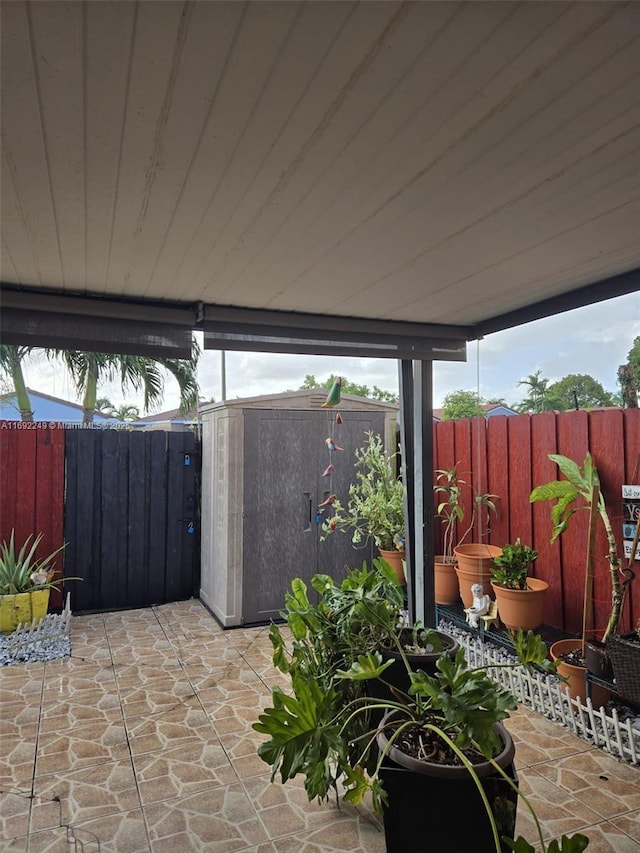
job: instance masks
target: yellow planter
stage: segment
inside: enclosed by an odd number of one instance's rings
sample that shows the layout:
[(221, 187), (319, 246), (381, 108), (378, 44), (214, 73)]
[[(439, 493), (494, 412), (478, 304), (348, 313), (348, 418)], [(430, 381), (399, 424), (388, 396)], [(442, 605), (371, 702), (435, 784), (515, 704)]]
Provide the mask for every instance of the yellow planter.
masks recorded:
[(7, 633), (14, 631), (19, 623), (30, 623), (34, 620), (39, 620), (47, 614), (50, 590), (46, 589), (10, 595), (0, 595), (0, 632)]

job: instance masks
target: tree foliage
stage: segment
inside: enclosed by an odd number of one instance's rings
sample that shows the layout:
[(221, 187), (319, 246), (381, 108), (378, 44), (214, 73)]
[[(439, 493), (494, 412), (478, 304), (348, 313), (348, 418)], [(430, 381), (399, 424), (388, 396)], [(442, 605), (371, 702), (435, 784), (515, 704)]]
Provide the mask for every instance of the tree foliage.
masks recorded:
[(442, 420), (456, 420), (464, 418), (472, 418), (485, 414), (482, 404), (482, 400), (477, 396), (475, 392), (464, 390), (457, 390), (446, 395), (443, 401), (442, 414)]
[(626, 408), (637, 408), (639, 404), (640, 384), (640, 335), (634, 339), (633, 344), (628, 354), (628, 360), (626, 364), (620, 366), (618, 370), (618, 379), (621, 390), (620, 395), (622, 399), (622, 404)]
[(571, 374), (548, 386), (548, 398), (553, 404), (553, 408), (560, 410), (595, 408), (614, 405), (613, 395), (604, 389), (601, 383), (588, 374)]
[(515, 407), (521, 413), (537, 413), (554, 408), (549, 399), (549, 380), (541, 376), (542, 371), (540, 368), (525, 379), (518, 382), (518, 386), (528, 386), (527, 398)]
[[(114, 408), (108, 399), (98, 397), (99, 382), (119, 378), (123, 390), (131, 389), (143, 392), (145, 411), (160, 404), (163, 398), (165, 370), (178, 381), (180, 392), (180, 412), (185, 413), (197, 407), (198, 399), (198, 386), (196, 372), (200, 349), (194, 337), (191, 360), (165, 359), (156, 359), (134, 356), (59, 350), (45, 350), (47, 356), (52, 359), (61, 358), (71, 375), (78, 391), (83, 396), (83, 423), (91, 423), (96, 411), (107, 406)], [(32, 348), (2, 345), (0, 349), (0, 371), (12, 384), (22, 420), (33, 421), (33, 413), (22, 369), (23, 360), (32, 352)]]
[(144, 410), (159, 406), (164, 396), (164, 370), (170, 373), (178, 383), (180, 394), (180, 413), (185, 413), (197, 407), (198, 399), (198, 387), (196, 372), (200, 349), (194, 338), (191, 360), (165, 359), (153, 359), (148, 357), (62, 350), (50, 351), (51, 358), (60, 357), (69, 371), (83, 402), (83, 424), (92, 423), (97, 406), (97, 393), (100, 382), (119, 379), (123, 391), (134, 390), (143, 394)]
[(31, 347), (8, 345), (0, 345), (0, 371), (12, 385), (16, 396), (16, 401), (22, 422), (33, 422), (33, 413), (27, 388), (22, 368), (22, 361), (33, 351)]
[(120, 421), (126, 421), (137, 420), (140, 416), (140, 411), (138, 406), (133, 404), (123, 403), (111, 412), (114, 418)]
[[(398, 395), (374, 385), (371, 390), (368, 385), (353, 383), (343, 376), (342, 379), (341, 388), (343, 393), (374, 399), (381, 401), (394, 403), (398, 402)], [(303, 382), (297, 390), (310, 390), (318, 388), (323, 388), (330, 389), (338, 376), (331, 374), (327, 379), (321, 382), (317, 380), (315, 376), (311, 374), (307, 374)]]

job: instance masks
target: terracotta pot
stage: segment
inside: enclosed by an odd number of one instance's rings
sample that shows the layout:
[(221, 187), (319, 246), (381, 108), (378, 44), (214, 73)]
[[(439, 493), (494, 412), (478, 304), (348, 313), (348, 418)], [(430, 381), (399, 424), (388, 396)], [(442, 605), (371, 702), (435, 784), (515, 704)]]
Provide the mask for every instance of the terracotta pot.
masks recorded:
[(436, 556), (434, 565), (435, 603), (441, 605), (455, 605), (460, 601), (458, 580), (455, 569), (455, 561), (451, 562), (445, 562), (445, 557), (441, 556)]
[(0, 630), (4, 633), (13, 632), (20, 623), (25, 624), (43, 618), (47, 612), (50, 593), (50, 589), (39, 590), (11, 595), (0, 595)]
[(478, 543), (459, 546), (453, 549), (457, 560), (456, 572), (458, 579), (460, 596), (466, 609), (472, 605), (473, 599), (470, 586), (477, 583), (482, 584), (484, 593), (493, 598), (491, 586), (491, 578), (494, 567), (493, 559), (502, 553), (502, 548), (484, 543)]
[(534, 630), (543, 622), (544, 602), (549, 585), (543, 580), (528, 577), (527, 582), (528, 590), (511, 589), (495, 583), (491, 583), (498, 606), (498, 614), (502, 623), (508, 628), (515, 631), (519, 628), (525, 630)]
[[(579, 666), (564, 662), (560, 659), (563, 654), (582, 648), (582, 639), (566, 639), (557, 641), (550, 646), (550, 655), (553, 660), (560, 660), (558, 669), (559, 674), (567, 678), (569, 682), (567, 686), (572, 699), (578, 699), (585, 705), (587, 696), (586, 675), (587, 671), (586, 666)], [(599, 708), (607, 703), (611, 695), (609, 691), (596, 685), (591, 685), (590, 693), (593, 706)]]
[(405, 557), (405, 550), (396, 550), (388, 551), (380, 548), (379, 551), (381, 557), (390, 565), (399, 581), (403, 585), (407, 585), (402, 562)]

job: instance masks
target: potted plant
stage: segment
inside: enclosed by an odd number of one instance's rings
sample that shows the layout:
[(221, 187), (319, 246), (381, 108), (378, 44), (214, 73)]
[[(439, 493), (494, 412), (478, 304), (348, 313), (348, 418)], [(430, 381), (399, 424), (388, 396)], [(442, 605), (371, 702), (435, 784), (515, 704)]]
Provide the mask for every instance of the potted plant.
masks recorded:
[(393, 568), (401, 583), (405, 582), (402, 561), (404, 557), (404, 485), (397, 477), (394, 468), (394, 460), (397, 454), (385, 454), (381, 436), (369, 431), (364, 445), (356, 450), (356, 482), (351, 484), (346, 509), (337, 497), (332, 503), (333, 515), (325, 519), (322, 525), (322, 539), (337, 531), (351, 532), (352, 542), (357, 548), (373, 540), (381, 555)]
[(55, 569), (55, 559), (64, 550), (65, 544), (44, 557), (36, 557), (36, 551), (43, 537), (42, 533), (38, 534), (32, 542), (32, 535), (28, 536), (20, 549), (16, 551), (14, 529), (8, 542), (4, 541), (0, 544), (0, 630), (4, 633), (14, 631), (18, 625), (40, 619), (47, 614), (50, 588), (57, 586), (53, 581)]
[(533, 630), (543, 622), (544, 602), (549, 585), (541, 579), (528, 577), (529, 569), (538, 557), (538, 552), (530, 547), (522, 544), (518, 537), (513, 544), (509, 543), (503, 546), (501, 555), (495, 557), (491, 583), (497, 603), (500, 620), (509, 630)]
[[(552, 500), (551, 515), (553, 526), (551, 542), (555, 542), (568, 528), (571, 517), (578, 511), (588, 511), (595, 524), (589, 525), (589, 535), (586, 545), (587, 580), (584, 588), (583, 627), (581, 638), (560, 640), (551, 646), (551, 655), (561, 661), (559, 670), (569, 681), (569, 690), (572, 698), (586, 698), (586, 662), (585, 657), (587, 638), (588, 584), (593, 575), (594, 567), (593, 541), (596, 518), (600, 518), (606, 535), (608, 546), (607, 557), (611, 587), (611, 609), (602, 639), (604, 643), (617, 632), (623, 599), (620, 581), (621, 560), (618, 556), (616, 540), (600, 486), (599, 474), (588, 451), (582, 466), (564, 455), (548, 454), (549, 459), (555, 462), (565, 478), (536, 487), (530, 494), (530, 502)], [(609, 693), (601, 688), (596, 687), (591, 691), (593, 704), (597, 706), (606, 703)]]
[(437, 517), (442, 518), (443, 532), (443, 553), (434, 557), (434, 573), (435, 603), (441, 605), (455, 605), (459, 600), (459, 588), (457, 576), (455, 571), (456, 559), (453, 551), (454, 545), (454, 534), (456, 523), (461, 523), (464, 518), (464, 509), (461, 502), (461, 486), (465, 481), (459, 479), (456, 464), (451, 470), (441, 469), (436, 470), (436, 481), (433, 488), (437, 501)]
[(494, 558), (500, 555), (501, 548), (484, 542), (470, 543), (463, 542), (473, 529), (476, 519), (486, 514), (488, 520), (491, 513), (496, 514), (497, 510), (495, 503), (497, 495), (489, 493), (480, 493), (472, 489), (473, 500), (471, 513), (468, 526), (454, 549), (454, 553), (456, 560), (456, 572), (458, 579), (460, 594), (465, 608), (470, 608), (473, 602), (473, 594), (471, 589), (474, 584), (482, 584), (484, 593), (491, 595), (490, 583)]
[[(288, 656), (277, 626), (271, 626), (275, 664), (292, 679), (290, 694), (275, 686), (272, 691), (273, 706), (266, 709), (252, 728), (270, 737), (257, 751), (283, 783), (302, 773), (309, 799), (327, 800), (332, 793), (357, 806), (370, 791), (375, 809), (383, 814), (388, 853), (415, 853), (417, 839), (428, 836), (430, 846), (438, 850), (507, 851), (533, 853), (534, 848), (521, 838), (513, 840), (518, 789), (513, 763), (514, 743), (501, 723), (516, 704), (513, 696), (490, 679), (484, 667), (468, 668), (461, 649), (453, 656), (441, 654), (430, 672), (414, 670), (408, 662), (400, 632), (391, 629), (383, 606), (384, 635), (393, 639), (408, 676), (409, 690), (402, 691), (390, 684), (386, 699), (363, 691), (363, 685), (385, 681), (392, 663), (375, 650), (355, 654), (361, 648), (357, 632), (348, 637), (343, 667), (332, 652), (327, 658), (324, 637), (333, 646), (337, 633), (309, 607), (300, 582), (293, 585), (295, 606), (289, 600), (286, 616), (293, 638), (293, 652)], [(515, 642), (522, 664), (555, 671), (540, 637), (519, 632)], [(577, 836), (563, 839), (562, 851), (578, 853), (588, 845), (585, 836)], [(560, 851), (556, 841), (547, 846), (537, 821), (541, 851)], [(359, 631), (359, 620), (343, 627), (348, 634)], [(377, 726), (371, 727), (371, 713), (385, 714)], [(367, 613), (367, 627), (380, 605), (373, 600), (373, 610)], [(313, 586), (322, 592), (322, 575)]]
[[(379, 652), (390, 664), (388, 681), (403, 690), (407, 685), (403, 662), (396, 657), (396, 637), (401, 636), (403, 650), (416, 668), (432, 671), (441, 653), (455, 654), (459, 646), (453, 638), (440, 632), (404, 624), (404, 592), (396, 575), (385, 560), (377, 558), (370, 569), (365, 562), (361, 568), (351, 570), (339, 584), (326, 574), (315, 575), (311, 582), (317, 598), (315, 604), (309, 600), (306, 584), (300, 579), (293, 580), (281, 615), (291, 632), (292, 646), (289, 650), (278, 625), (271, 625), (270, 637), (274, 650), (274, 663), (297, 683), (301, 672), (303, 680), (310, 677), (322, 690), (335, 713), (358, 692), (358, 685), (354, 687), (335, 679), (336, 670), (350, 666), (359, 656)], [(386, 695), (384, 686), (375, 683), (372, 690), (381, 690), (381, 695)]]

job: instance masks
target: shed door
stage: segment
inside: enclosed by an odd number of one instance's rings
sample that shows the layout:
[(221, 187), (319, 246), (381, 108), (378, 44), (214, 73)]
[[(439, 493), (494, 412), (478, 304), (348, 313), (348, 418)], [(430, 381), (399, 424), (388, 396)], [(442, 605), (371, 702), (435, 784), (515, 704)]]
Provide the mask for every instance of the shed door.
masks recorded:
[[(333, 490), (346, 503), (349, 485), (354, 479), (354, 451), (364, 443), (366, 430), (384, 432), (384, 412), (343, 412), (343, 423), (334, 430), (334, 413), (313, 411), (249, 410), (244, 411), (245, 423), (243, 570), (243, 623), (248, 624), (276, 619), (283, 606), (285, 594), (294, 578), (301, 577), (309, 587), (311, 577), (320, 571), (338, 579), (344, 575), (345, 566), (353, 566), (372, 559), (372, 546), (354, 551), (349, 535), (337, 533), (320, 543), (320, 526), (315, 519), (318, 504)], [(330, 456), (324, 440), (335, 432), (336, 441), (344, 449)], [(322, 473), (332, 460), (335, 468), (330, 478), (323, 478)]]

